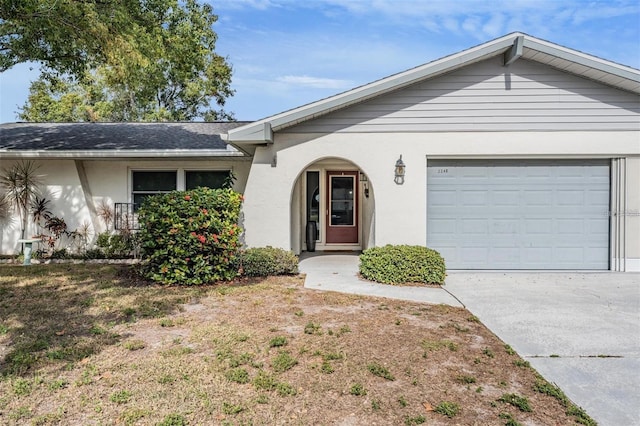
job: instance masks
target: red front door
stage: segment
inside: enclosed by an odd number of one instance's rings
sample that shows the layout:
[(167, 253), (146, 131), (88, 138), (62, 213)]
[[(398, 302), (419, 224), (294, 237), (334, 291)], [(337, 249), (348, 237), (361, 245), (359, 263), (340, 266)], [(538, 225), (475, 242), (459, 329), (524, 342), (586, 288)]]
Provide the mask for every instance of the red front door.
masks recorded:
[(358, 183), (358, 171), (329, 171), (327, 174), (327, 191), (326, 244), (333, 244), (338, 243), (349, 244), (358, 244), (358, 199), (357, 195)]

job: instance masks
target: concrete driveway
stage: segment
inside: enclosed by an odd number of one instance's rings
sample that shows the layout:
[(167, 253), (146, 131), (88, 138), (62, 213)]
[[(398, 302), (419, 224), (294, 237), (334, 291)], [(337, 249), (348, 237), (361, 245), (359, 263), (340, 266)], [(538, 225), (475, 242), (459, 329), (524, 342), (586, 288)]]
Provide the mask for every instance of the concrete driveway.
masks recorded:
[(573, 402), (580, 406), (601, 425), (640, 425), (640, 273), (511, 273), (475, 272), (450, 272), (446, 280), (445, 288), (454, 295), (495, 334), (512, 347), (548, 380), (559, 386)]

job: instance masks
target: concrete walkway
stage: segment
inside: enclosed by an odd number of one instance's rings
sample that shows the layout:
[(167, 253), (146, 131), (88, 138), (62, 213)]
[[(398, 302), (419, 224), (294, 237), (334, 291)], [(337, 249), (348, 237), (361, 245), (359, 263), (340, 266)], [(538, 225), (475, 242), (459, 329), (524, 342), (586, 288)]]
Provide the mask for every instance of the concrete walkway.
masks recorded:
[(300, 271), (306, 275), (305, 287), (314, 289), (332, 291), (354, 294), (375, 296), (419, 302), (433, 303), (438, 304), (442, 303), (454, 306), (463, 306), (460, 302), (443, 288), (411, 287), (391, 286), (363, 280), (358, 277), (359, 253), (354, 252), (336, 254), (304, 253), (300, 258)]
[(502, 340), (510, 345), (543, 376), (560, 387), (574, 403), (582, 407), (601, 425), (640, 425), (640, 274), (601, 272), (597, 273), (499, 272), (449, 272), (444, 288), (398, 287), (373, 283), (358, 278), (358, 254), (303, 254), (299, 267), (306, 276), (305, 287), (309, 288), (383, 297), (429, 303), (444, 303), (449, 305), (466, 307)]

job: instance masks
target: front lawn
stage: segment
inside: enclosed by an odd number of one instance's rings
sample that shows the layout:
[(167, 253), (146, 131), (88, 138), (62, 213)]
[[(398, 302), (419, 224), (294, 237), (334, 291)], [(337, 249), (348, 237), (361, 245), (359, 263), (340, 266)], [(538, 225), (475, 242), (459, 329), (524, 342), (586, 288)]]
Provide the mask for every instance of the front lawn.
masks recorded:
[(0, 266), (0, 424), (121, 424), (125, 425), (268, 424), (398, 424), (463, 425), (570, 424), (591, 419), (568, 402), (560, 390), (541, 379), (529, 365), (464, 309), (310, 290), (302, 288), (302, 277), (279, 277), (200, 287), (162, 287), (139, 281), (125, 266), (66, 265)]

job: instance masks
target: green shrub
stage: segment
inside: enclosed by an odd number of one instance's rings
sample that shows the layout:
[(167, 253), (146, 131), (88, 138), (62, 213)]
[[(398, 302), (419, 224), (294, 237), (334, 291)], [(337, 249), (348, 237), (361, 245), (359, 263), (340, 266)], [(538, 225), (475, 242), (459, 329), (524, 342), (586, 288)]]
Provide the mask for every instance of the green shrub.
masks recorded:
[(450, 418), (455, 417), (460, 411), (459, 405), (453, 402), (443, 401), (435, 407), (434, 411)]
[(137, 235), (133, 234), (129, 234), (121, 233), (111, 234), (108, 232), (104, 232), (97, 235), (96, 243), (97, 249), (91, 250), (90, 258), (100, 258), (100, 257), (117, 259), (130, 257), (135, 247)]
[(298, 257), (293, 254), (293, 252), (267, 246), (269, 247), (251, 248), (241, 252), (238, 258), (238, 268), (242, 271), (242, 275), (263, 277), (266, 276), (298, 274)]
[(138, 213), (138, 219), (142, 227), (139, 235), (144, 263), (142, 273), (145, 277), (164, 284), (198, 285), (224, 280), (230, 280), (236, 277), (235, 258), (237, 254), (241, 229), (237, 224), (242, 200), (242, 195), (230, 189), (199, 188), (188, 191), (175, 191), (146, 198)]
[(443, 284), (445, 279), (446, 271), (444, 260), (437, 251), (421, 246), (395, 245), (388, 245), (383, 247), (376, 247), (365, 250), (360, 256), (360, 273), (364, 278), (378, 282), (390, 284), (417, 282), (439, 284)]

